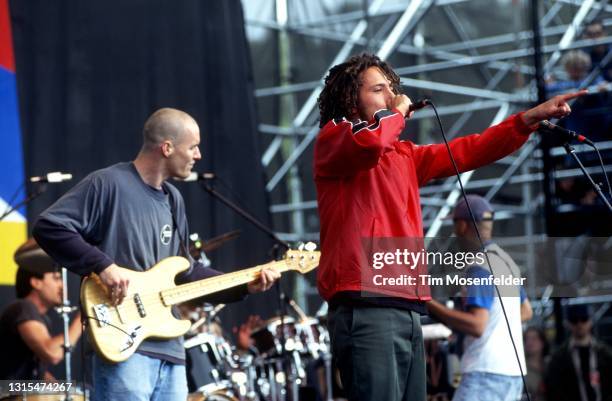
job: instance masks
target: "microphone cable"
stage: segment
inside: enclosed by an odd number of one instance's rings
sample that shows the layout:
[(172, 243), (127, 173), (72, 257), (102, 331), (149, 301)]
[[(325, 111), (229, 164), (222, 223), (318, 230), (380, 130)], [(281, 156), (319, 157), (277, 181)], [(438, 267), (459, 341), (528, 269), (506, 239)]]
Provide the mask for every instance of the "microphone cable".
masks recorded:
[(594, 148), (598, 156), (598, 157), (602, 171), (602, 173), (605, 179), (608, 189), (608, 193), (610, 197), (610, 201), (612, 201), (612, 189), (610, 185), (610, 183), (605, 167), (602, 157), (599, 150), (597, 146), (593, 145)]
[[(488, 252), (485, 247), (480, 234), (474, 214), (468, 201), (466, 193), (461, 179), (459, 170), (452, 152), (440, 118), (435, 105), (431, 100), (427, 99), (422, 101), (431, 106), (436, 117), (444, 143), (456, 174), (462, 196), (466, 203), (470, 216), (473, 227), (474, 228), (480, 245), (484, 252), (488, 267), (495, 278), (495, 274), (490, 261)], [(525, 376), (522, 365), (521, 365), (516, 343), (512, 334), (510, 323), (507, 314), (498, 286), (493, 282), (494, 287), (501, 306), (507, 329), (510, 337), (514, 352), (519, 368), (524, 388), (528, 401), (532, 401), (527, 386)]]

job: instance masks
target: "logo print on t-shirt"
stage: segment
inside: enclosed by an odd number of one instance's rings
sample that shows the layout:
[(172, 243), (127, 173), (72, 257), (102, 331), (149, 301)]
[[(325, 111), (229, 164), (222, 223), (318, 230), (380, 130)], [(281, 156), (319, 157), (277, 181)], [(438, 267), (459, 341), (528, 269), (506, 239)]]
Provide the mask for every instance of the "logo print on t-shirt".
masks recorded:
[(168, 224), (167, 224), (162, 227), (160, 234), (160, 239), (163, 245), (167, 245), (170, 243), (172, 236), (172, 230), (170, 225)]

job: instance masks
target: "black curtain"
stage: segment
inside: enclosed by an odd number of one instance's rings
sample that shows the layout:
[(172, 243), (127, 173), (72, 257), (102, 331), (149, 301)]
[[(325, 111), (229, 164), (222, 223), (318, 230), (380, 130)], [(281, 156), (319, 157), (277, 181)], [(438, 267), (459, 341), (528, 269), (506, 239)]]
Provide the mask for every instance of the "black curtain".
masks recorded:
[[(140, 149), (142, 124), (155, 109), (162, 107), (174, 107), (190, 113), (200, 125), (203, 160), (196, 165), (197, 171), (214, 171), (220, 178), (219, 191), (232, 196), (264, 223), (270, 222), (257, 134), (253, 78), (240, 0), (184, 0), (178, 1), (146, 0), (32, 0), (24, 1), (10, 1), (14, 40), (26, 174), (30, 176), (52, 171), (71, 172), (75, 179), (69, 183), (49, 186), (46, 193), (29, 206), (28, 218), (31, 223), (38, 214), (88, 173), (120, 161), (132, 160)], [(179, 183), (179, 187), (186, 201), (191, 230), (207, 238), (235, 229), (242, 229), (242, 236), (210, 255), (214, 267), (225, 272), (266, 262), (271, 243), (266, 237), (209, 196), (196, 184)], [(250, 297), (244, 304), (229, 307), (223, 316), (227, 326), (236, 325), (251, 313), (270, 315), (276, 305), (273, 292)], [(76, 288), (70, 300), (77, 303)]]

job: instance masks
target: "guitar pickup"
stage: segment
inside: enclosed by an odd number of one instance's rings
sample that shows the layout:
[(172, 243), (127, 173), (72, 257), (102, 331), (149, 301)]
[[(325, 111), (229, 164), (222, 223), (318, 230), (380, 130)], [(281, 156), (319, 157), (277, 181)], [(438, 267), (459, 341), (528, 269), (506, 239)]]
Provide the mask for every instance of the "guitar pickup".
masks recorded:
[(109, 311), (108, 307), (104, 304), (97, 304), (92, 307), (96, 320), (98, 323), (99, 327), (104, 327), (110, 324), (110, 320)]
[(146, 312), (144, 306), (140, 297), (139, 294), (135, 294), (133, 298), (135, 304), (139, 315), (142, 318), (146, 317)]

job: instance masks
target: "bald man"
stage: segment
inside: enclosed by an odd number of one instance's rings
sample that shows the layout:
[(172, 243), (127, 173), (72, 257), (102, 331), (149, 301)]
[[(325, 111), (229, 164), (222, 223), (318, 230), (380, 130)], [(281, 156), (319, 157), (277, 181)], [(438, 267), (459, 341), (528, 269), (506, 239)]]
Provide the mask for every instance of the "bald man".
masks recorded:
[[(40, 215), (35, 225), (33, 233), (41, 247), (59, 263), (77, 274), (85, 275), (95, 272), (111, 290), (114, 303), (122, 303), (130, 283), (119, 266), (143, 272), (165, 257), (180, 255), (190, 259), (192, 267), (178, 278), (179, 284), (221, 274), (194, 261), (188, 254), (188, 231), (184, 202), (178, 190), (166, 180), (172, 177), (186, 178), (197, 161), (201, 159), (199, 148), (200, 134), (197, 122), (186, 113), (175, 109), (163, 108), (152, 114), (144, 124), (142, 148), (134, 161), (121, 163), (93, 172)], [(181, 338), (169, 340), (144, 341), (127, 361), (116, 364), (108, 364), (94, 354), (93, 360), (93, 400), (185, 400), (187, 395), (184, 349)], [(207, 297), (207, 302), (224, 303), (243, 299), (247, 294), (269, 289), (279, 276), (276, 271), (265, 269), (259, 279), (244, 286)]]

